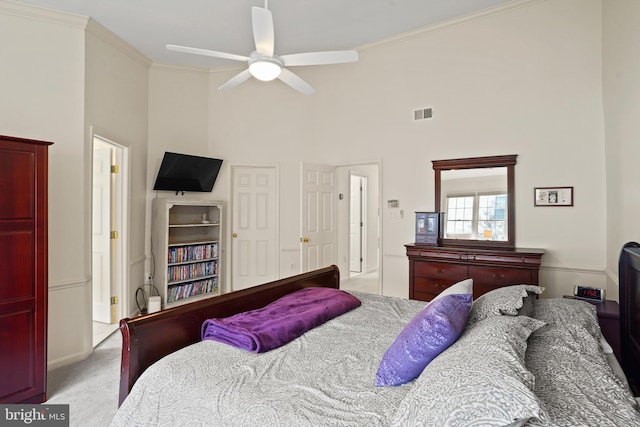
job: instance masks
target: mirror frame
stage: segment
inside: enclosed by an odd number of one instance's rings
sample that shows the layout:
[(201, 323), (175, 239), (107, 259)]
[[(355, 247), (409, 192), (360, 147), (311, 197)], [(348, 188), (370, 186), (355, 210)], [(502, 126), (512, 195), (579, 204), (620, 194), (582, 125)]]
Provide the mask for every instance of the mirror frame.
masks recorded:
[(457, 246), (481, 248), (510, 249), (515, 249), (515, 181), (514, 176), (517, 155), (505, 155), (501, 156), (494, 156), (439, 160), (432, 161), (435, 177), (435, 212), (441, 212), (441, 172), (447, 170), (503, 167), (507, 167), (507, 204), (508, 220), (507, 241), (494, 241), (461, 239), (448, 239), (444, 238), (444, 230), (442, 230), (442, 238), (439, 239), (441, 246)]

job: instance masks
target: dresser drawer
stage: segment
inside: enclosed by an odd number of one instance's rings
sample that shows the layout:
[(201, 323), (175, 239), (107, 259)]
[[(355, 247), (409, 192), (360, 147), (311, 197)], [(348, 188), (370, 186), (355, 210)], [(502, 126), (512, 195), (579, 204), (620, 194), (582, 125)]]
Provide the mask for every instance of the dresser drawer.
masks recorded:
[(420, 262), (418, 261), (414, 263), (414, 277), (418, 278), (419, 277), (443, 279), (454, 281), (456, 282), (467, 278), (468, 268), (466, 265), (434, 262)]
[(485, 267), (469, 266), (469, 273), (470, 277), (474, 278), (474, 286), (477, 284), (485, 284), (494, 287), (498, 287), (516, 284), (533, 284), (532, 275), (531, 270), (499, 267)]
[(415, 300), (416, 300), (428, 302), (432, 301), (437, 295), (436, 295), (429, 293), (418, 292), (414, 292), (413, 297), (410, 299)]
[(545, 251), (537, 249), (497, 249), (450, 247), (434, 247), (410, 244), (406, 245), (409, 262), (410, 275), (409, 280), (409, 296), (413, 299), (425, 301), (430, 301), (444, 290), (454, 284), (467, 278), (473, 278), (474, 298), (495, 289), (516, 284), (537, 284), (541, 258)]
[[(427, 301), (432, 299), (446, 289), (452, 285), (458, 282), (460, 280), (438, 279), (419, 277), (414, 277), (414, 299), (419, 299)], [(428, 299), (418, 298), (415, 295), (418, 294), (422, 294), (426, 297), (431, 296)]]

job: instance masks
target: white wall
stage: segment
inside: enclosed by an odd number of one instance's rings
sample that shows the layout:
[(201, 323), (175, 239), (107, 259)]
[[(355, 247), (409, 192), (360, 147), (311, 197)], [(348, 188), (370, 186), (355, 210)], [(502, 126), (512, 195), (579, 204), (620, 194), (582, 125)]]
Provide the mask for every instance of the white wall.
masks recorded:
[[(278, 162), (281, 167), (281, 250), (297, 250), (299, 234), (299, 161), (341, 164), (365, 162), (372, 159), (385, 159), (382, 174), (382, 200), (398, 199), (406, 214), (403, 219), (391, 218), (383, 208), (383, 267), (385, 295), (408, 296), (408, 266), (403, 245), (413, 241), (413, 212), (433, 210), (433, 173), (430, 160), (489, 155), (518, 154), (516, 177), (517, 246), (546, 248), (541, 276), (549, 297), (569, 293), (576, 283), (605, 286), (606, 243), (605, 176), (601, 81), (601, 4), (599, 0), (560, 0), (519, 3), (520, 7), (499, 9), (492, 13), (360, 49), (359, 63), (319, 67), (297, 67), (295, 71), (316, 88), (317, 94), (305, 98), (279, 82), (261, 83), (252, 80), (230, 91), (220, 92), (215, 89), (239, 70), (211, 72), (209, 86), (208, 147), (201, 150), (233, 162)], [(541, 186), (574, 186), (575, 206), (570, 208), (533, 208), (533, 188)], [(434, 120), (412, 123), (414, 108), (433, 106)], [(224, 173), (214, 198), (228, 199), (228, 187)], [(159, 121), (170, 122), (179, 111), (168, 105)], [(160, 155), (151, 142), (150, 161), (157, 161)], [(165, 96), (170, 87), (154, 85), (151, 92), (160, 91)], [(191, 129), (173, 129), (188, 135)]]
[(640, 158), (640, 129), (637, 124), (640, 113), (640, 57), (637, 50), (640, 45), (640, 2), (633, 0), (604, 0), (603, 5), (603, 78), (605, 133), (606, 137), (607, 197), (607, 229), (608, 235), (607, 272), (611, 280), (609, 288), (610, 295), (617, 295), (618, 259), (622, 245), (630, 241), (640, 242), (640, 224), (639, 220), (640, 206), (640, 170), (637, 163)]
[[(147, 249), (145, 231), (148, 188), (147, 183), (147, 159), (149, 103), (149, 70), (151, 61), (123, 42), (112, 33), (93, 20), (89, 20), (86, 36), (85, 87), (85, 137), (86, 155), (85, 159), (87, 182), (91, 182), (92, 146), (92, 132), (129, 149), (129, 195), (128, 230), (119, 230), (120, 237), (129, 239), (127, 265), (129, 284), (124, 295), (119, 295), (123, 310), (126, 315), (136, 313), (135, 291), (143, 282)], [(87, 200), (91, 200), (90, 186), (87, 186)], [(89, 233), (86, 238), (91, 239)]]
[[(146, 243), (146, 251), (147, 257), (146, 270), (155, 276), (155, 266), (154, 257), (163, 256), (166, 254), (153, 254), (151, 250), (151, 202), (153, 198), (175, 198), (184, 196), (166, 191), (151, 191), (165, 151), (169, 151), (204, 156), (216, 153), (207, 153), (208, 111), (208, 72), (204, 70), (168, 67), (154, 64), (149, 71), (149, 143), (145, 185), (147, 194)], [(204, 198), (212, 200), (224, 200), (229, 196), (219, 199), (215, 197), (220, 187), (217, 183), (213, 193), (189, 193), (184, 197), (195, 198)], [(229, 164), (223, 162), (220, 175), (225, 174)]]
[(76, 328), (87, 317), (87, 301), (90, 296), (90, 247), (86, 243), (90, 225), (87, 221), (87, 192), (85, 170), (82, 166), (85, 160), (84, 135), (84, 28), (87, 20), (34, 8), (29, 8), (6, 2), (0, 2), (0, 49), (3, 65), (0, 70), (0, 134), (52, 141), (49, 151), (49, 325), (48, 360), (70, 360), (76, 355), (84, 353), (90, 343), (90, 333)]
[(144, 233), (146, 191), (148, 72), (149, 61), (98, 24), (84, 18), (0, 0), (0, 48), (3, 64), (0, 73), (0, 134), (53, 141), (49, 154), (49, 316), (48, 365), (53, 368), (83, 359), (92, 352), (91, 273), (91, 127), (100, 134), (130, 148), (131, 160), (129, 265), (131, 286), (142, 283), (145, 256)]

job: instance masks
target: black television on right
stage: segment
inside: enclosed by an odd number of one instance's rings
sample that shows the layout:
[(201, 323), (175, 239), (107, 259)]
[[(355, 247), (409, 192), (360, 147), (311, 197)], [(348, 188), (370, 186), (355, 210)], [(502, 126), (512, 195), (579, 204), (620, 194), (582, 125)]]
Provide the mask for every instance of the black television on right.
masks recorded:
[(196, 192), (211, 192), (215, 183), (223, 161), (221, 159), (191, 155), (171, 152), (165, 152), (153, 189), (158, 190), (181, 192), (189, 191)]

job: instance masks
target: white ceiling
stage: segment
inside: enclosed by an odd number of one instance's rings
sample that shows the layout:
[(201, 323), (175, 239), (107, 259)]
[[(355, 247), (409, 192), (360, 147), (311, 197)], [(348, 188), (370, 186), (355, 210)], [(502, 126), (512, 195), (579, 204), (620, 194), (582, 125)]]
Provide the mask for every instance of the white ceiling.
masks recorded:
[[(263, 0), (19, 0), (19, 2), (91, 17), (157, 63), (210, 68), (238, 66), (237, 62), (165, 50), (165, 44), (174, 44), (245, 55), (254, 51), (251, 24), (251, 6), (265, 7)], [(273, 15), (276, 41), (275, 49), (278, 54), (331, 50), (356, 49), (361, 46), (424, 27), (515, 0), (271, 0), (267, 4)]]

